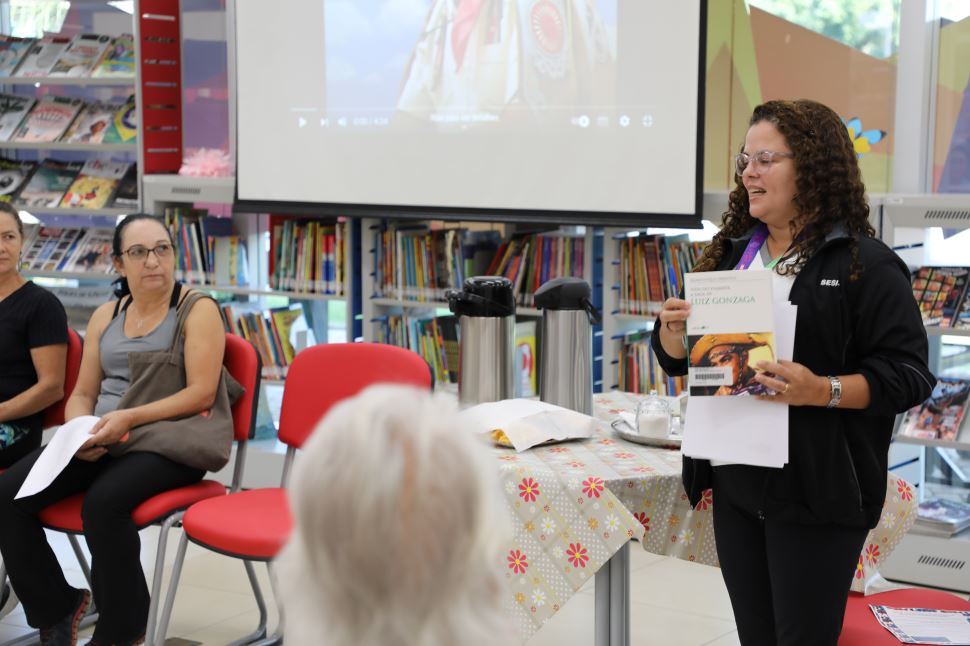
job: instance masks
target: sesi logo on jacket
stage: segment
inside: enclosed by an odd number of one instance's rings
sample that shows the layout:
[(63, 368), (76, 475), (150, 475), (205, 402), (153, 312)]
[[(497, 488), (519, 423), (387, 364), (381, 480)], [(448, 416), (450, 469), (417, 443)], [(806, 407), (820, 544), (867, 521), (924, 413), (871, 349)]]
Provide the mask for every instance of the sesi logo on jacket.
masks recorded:
[(829, 287), (839, 287), (840, 285), (839, 279), (822, 279), (820, 282), (820, 286)]

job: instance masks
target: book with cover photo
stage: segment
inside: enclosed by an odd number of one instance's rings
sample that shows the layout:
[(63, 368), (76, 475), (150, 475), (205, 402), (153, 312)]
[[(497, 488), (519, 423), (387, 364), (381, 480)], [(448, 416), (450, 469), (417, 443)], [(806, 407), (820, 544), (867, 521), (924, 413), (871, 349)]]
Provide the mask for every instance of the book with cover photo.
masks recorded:
[(113, 122), (114, 116), (119, 109), (119, 105), (96, 102), (86, 105), (63, 138), (66, 143), (90, 143), (95, 144), (103, 142), (105, 135)]
[(771, 271), (762, 270), (689, 273), (685, 275), (685, 295), (692, 308), (687, 322), (689, 395), (694, 396), (728, 396), (769, 394), (769, 389), (754, 379), (758, 372), (757, 363), (761, 361), (774, 361), (776, 357)]
[(131, 95), (123, 105), (119, 106), (115, 113), (111, 123), (104, 136), (103, 143), (128, 143), (133, 141), (137, 134), (137, 114), (135, 102), (135, 96)]
[(14, 76), (17, 68), (23, 60), (35, 40), (32, 38), (23, 38), (5, 35), (0, 35), (0, 76), (5, 77)]
[(5, 141), (9, 140), (36, 103), (36, 98), (0, 93), (0, 141)]
[(65, 162), (46, 158), (38, 167), (20, 193), (18, 203), (28, 207), (57, 207), (68, 188), (70, 187), (83, 165), (81, 162)]
[(41, 98), (14, 133), (13, 140), (27, 142), (55, 142), (65, 133), (77, 116), (83, 106), (82, 99), (58, 96), (48, 95)]
[(970, 504), (957, 502), (940, 498), (935, 498), (920, 503), (918, 510), (918, 518), (912, 530), (918, 533), (928, 533), (938, 535), (949, 536), (960, 532), (970, 526)]
[(32, 44), (20, 65), (16, 70), (17, 76), (26, 77), (42, 77), (47, 76), (64, 51), (71, 44), (71, 38), (59, 36), (46, 36), (37, 40)]
[(951, 441), (956, 440), (964, 420), (970, 392), (970, 381), (956, 378), (940, 377), (929, 398), (921, 404), (910, 409), (906, 414), (901, 424), (899, 434), (906, 436), (923, 439), (937, 439)]
[(62, 53), (49, 72), (49, 76), (64, 77), (87, 77), (94, 65), (100, 60), (111, 43), (111, 36), (95, 34), (81, 34), (76, 36)]
[(66, 208), (87, 208), (96, 209), (105, 208), (112, 197), (114, 192), (127, 172), (130, 164), (123, 162), (107, 162), (92, 158), (85, 163), (79, 174), (63, 197), (60, 206)]
[(17, 194), (24, 185), (37, 166), (37, 162), (4, 159), (0, 159), (0, 201), (7, 202), (12, 202), (17, 198)]
[(112, 77), (126, 77), (135, 75), (134, 44), (134, 37), (130, 34), (123, 34), (114, 39), (102, 58), (94, 68), (92, 76), (97, 78)]

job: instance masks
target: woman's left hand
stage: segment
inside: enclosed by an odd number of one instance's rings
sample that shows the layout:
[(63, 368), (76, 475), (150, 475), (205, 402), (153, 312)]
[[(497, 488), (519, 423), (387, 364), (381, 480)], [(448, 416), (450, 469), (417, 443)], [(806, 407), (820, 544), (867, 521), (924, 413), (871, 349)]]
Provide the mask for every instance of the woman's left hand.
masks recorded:
[(93, 428), (91, 437), (81, 446), (81, 450), (96, 446), (106, 446), (114, 444), (122, 440), (136, 423), (133, 413), (126, 409), (110, 411), (102, 416)]
[(757, 367), (764, 371), (757, 374), (754, 379), (774, 391), (775, 395), (758, 395), (759, 399), (796, 406), (813, 405), (826, 405), (829, 400), (829, 392), (830, 386), (827, 378), (816, 375), (802, 364), (784, 360), (776, 362), (759, 361)]

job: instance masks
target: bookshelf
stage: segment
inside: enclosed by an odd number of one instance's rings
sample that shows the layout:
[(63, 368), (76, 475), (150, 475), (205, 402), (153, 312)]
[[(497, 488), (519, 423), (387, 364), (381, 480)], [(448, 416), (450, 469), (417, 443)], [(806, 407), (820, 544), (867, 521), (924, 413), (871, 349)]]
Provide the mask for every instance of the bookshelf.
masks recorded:
[[(899, 252), (911, 267), (927, 264), (922, 243), (927, 228), (932, 227), (959, 230), (970, 228), (970, 196), (939, 194), (888, 194), (883, 197), (878, 213), (878, 227), (882, 240), (891, 246), (912, 246)], [(897, 434), (891, 447), (890, 463), (906, 465), (916, 476), (916, 487), (920, 501), (939, 495), (970, 502), (970, 472), (965, 467), (970, 461), (970, 436), (964, 419), (963, 430), (954, 441), (915, 438)], [(964, 532), (948, 538), (911, 533), (907, 534), (891, 558), (883, 565), (882, 572), (886, 578), (970, 592), (970, 579), (966, 576), (970, 565), (970, 532)], [(934, 374), (940, 374), (943, 367), (942, 347), (945, 337), (962, 338), (970, 337), (970, 330), (935, 326), (926, 326), (929, 343), (929, 365)], [(948, 484), (942, 484), (938, 475), (943, 475)], [(958, 265), (966, 265), (970, 262), (960, 261)]]
[[(488, 273), (480, 268), (490, 265), (499, 249), (485, 256), (475, 258), (479, 268), (450, 273), (447, 281), (439, 281), (436, 288), (396, 278), (408, 274), (427, 277), (422, 268), (416, 271), (412, 265), (413, 259), (407, 255), (395, 255), (392, 261), (378, 247), (388, 241), (381, 234), (399, 232), (398, 238), (410, 242), (416, 236), (449, 230), (496, 231), (496, 239), (506, 243), (511, 239), (534, 235), (550, 239), (546, 248), (553, 244), (554, 237), (560, 253), (569, 246), (569, 261), (562, 259), (562, 268), (568, 266), (594, 287), (594, 268), (598, 261), (595, 257), (594, 243), (596, 234), (592, 227), (581, 229), (514, 230), (511, 224), (451, 223), (419, 222), (409, 221), (400, 223), (401, 229), (395, 229), (397, 222), (375, 218), (364, 218), (361, 223), (362, 245), (360, 274), (361, 278), (363, 340), (371, 342), (385, 340), (392, 317), (402, 317), (418, 325), (431, 318), (450, 315), (448, 303), (443, 297), (435, 297), (447, 288), (460, 289), (463, 278)], [(523, 294), (522, 284), (517, 295), (516, 319), (523, 322), (534, 321), (537, 335), (542, 312), (538, 308), (517, 304), (527, 299), (530, 292)], [(384, 276), (385, 272), (395, 272), (395, 282)], [(412, 348), (424, 355), (418, 343), (412, 340)], [(528, 271), (524, 260), (519, 263), (524, 273)], [(541, 277), (532, 274), (533, 283)], [(425, 356), (433, 365), (434, 357)], [(411, 298), (400, 297), (410, 292)], [(581, 264), (577, 253), (583, 254)], [(429, 258), (434, 252), (428, 251)]]

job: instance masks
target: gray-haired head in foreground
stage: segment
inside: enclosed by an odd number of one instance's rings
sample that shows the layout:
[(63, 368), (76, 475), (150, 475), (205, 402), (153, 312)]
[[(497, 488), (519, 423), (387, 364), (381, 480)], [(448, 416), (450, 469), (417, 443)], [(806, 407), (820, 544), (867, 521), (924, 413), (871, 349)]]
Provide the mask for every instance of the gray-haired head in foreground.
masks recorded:
[(290, 493), (296, 527), (279, 560), (278, 571), (287, 642), (297, 644), (326, 643), (330, 646), (483, 646), (514, 641), (507, 615), (500, 610), (503, 573), (501, 551), (512, 530), (503, 507), (496, 466), (472, 431), (459, 425), (454, 401), (410, 386), (374, 386), (334, 407), (307, 441), (295, 467)]

